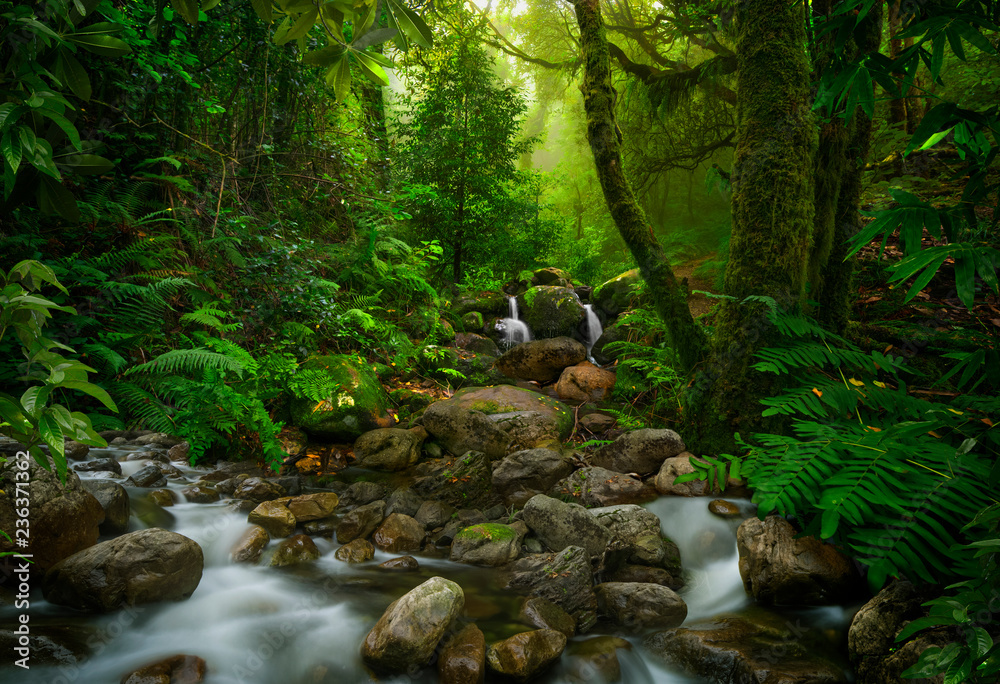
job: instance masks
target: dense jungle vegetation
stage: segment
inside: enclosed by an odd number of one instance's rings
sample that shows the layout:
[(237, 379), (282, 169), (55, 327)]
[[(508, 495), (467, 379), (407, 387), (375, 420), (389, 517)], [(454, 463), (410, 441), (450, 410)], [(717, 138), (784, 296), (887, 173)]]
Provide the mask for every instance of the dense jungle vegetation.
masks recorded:
[(1000, 231), (1000, 4), (991, 0), (675, 2), (671, 0), (499, 0), (487, 3), (404, 0), (157, 0), (0, 1), (0, 140), (4, 192), (0, 215), (0, 432), (51, 452), (64, 470), (63, 438), (99, 445), (101, 430), (139, 426), (185, 437), (194, 460), (239, 456), (277, 464), (287, 455), (278, 440), (294, 397), (323, 401), (337, 388), (301, 362), (317, 354), (353, 354), (365, 360), (394, 392), (398, 421), (413, 413), (411, 386), (428, 379), (438, 393), (472, 382), (462, 371), (437, 362), (464, 322), (452, 304), (462, 297), (515, 287), (551, 265), (594, 287), (636, 267), (641, 271), (616, 346), (618, 382), (608, 407), (625, 427), (675, 427), (705, 460), (703, 477), (747, 479), (761, 512), (792, 516), (808, 534), (834, 542), (865, 567), (874, 592), (896, 575), (949, 588), (908, 632), (946, 625), (953, 643), (926, 651), (912, 676), (946, 673), (945, 682), (996, 681), (1000, 660), (998, 623), (1000, 355)]

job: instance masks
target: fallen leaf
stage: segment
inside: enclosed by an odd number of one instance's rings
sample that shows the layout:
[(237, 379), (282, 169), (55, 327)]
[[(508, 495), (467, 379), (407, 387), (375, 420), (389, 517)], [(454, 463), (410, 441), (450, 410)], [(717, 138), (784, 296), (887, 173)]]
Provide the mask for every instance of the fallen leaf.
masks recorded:
[(822, 397), (823, 392), (816, 388), (812, 388), (812, 392), (818, 397)]

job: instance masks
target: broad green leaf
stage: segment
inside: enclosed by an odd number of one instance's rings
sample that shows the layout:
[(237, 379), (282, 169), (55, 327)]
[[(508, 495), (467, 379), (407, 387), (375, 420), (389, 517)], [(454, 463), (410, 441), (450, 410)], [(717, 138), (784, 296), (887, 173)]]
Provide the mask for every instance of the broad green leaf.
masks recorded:
[(974, 27), (962, 21), (955, 21), (953, 24), (958, 33), (967, 41), (986, 54), (997, 54), (997, 50), (987, 38)]
[(383, 68), (373, 59), (366, 53), (362, 52), (352, 51), (352, 52), (366, 76), (372, 81), (384, 87), (389, 86), (389, 79)]
[(938, 83), (941, 70), (944, 60), (946, 36), (942, 33), (934, 37), (932, 44), (932, 54), (930, 62), (930, 69), (932, 80)]
[(271, 0), (252, 0), (252, 5), (259, 18), (267, 24), (272, 23), (272, 4)]
[(4, 132), (0, 140), (0, 153), (2, 153), (4, 158), (9, 165), (12, 171), (16, 173), (22, 159), (22, 148), (20, 140), (11, 135), (11, 131), (9, 130)]
[(976, 659), (982, 659), (993, 647), (994, 643), (992, 638), (986, 630), (981, 627), (973, 627), (968, 633), (968, 642), (973, 654)]
[[(857, 103), (869, 118), (873, 118), (875, 105), (874, 96), (874, 88), (870, 74), (866, 68), (860, 68), (854, 86), (858, 93)], [(849, 114), (853, 116), (853, 109), (848, 109)]]
[(960, 35), (954, 27), (949, 27), (944, 31), (950, 46), (957, 57), (962, 61), (966, 61), (966, 56)]
[(114, 163), (107, 159), (98, 155), (88, 154), (73, 154), (66, 156), (57, 158), (58, 163), (72, 168), (74, 172), (87, 175), (99, 175), (111, 171), (114, 167)]
[(53, 270), (47, 265), (41, 262), (33, 260), (23, 260), (12, 267), (10, 274), (17, 274), (21, 282), (24, 282), (29, 289), (38, 289), (40, 282), (46, 282), (55, 286), (64, 292), (68, 292), (64, 286), (59, 282)]
[(79, 133), (74, 125), (62, 115), (47, 108), (42, 107), (35, 110), (36, 113), (48, 118), (58, 126), (69, 139), (72, 146), (77, 149), (81, 149), (81, 141)]
[(26, 107), (8, 102), (0, 105), (0, 130), (5, 129), (15, 123), (23, 111), (27, 111)]
[(21, 398), (21, 404), (26, 412), (33, 417), (37, 418), (47, 404), (49, 395), (52, 389), (51, 386), (46, 385), (44, 386), (34, 386), (25, 391)]
[(917, 150), (922, 151), (929, 149), (938, 143), (952, 131), (954, 127), (950, 127), (929, 137)]
[(172, 7), (184, 20), (193, 25), (198, 23), (199, 5), (198, 0), (170, 0)]
[(75, 223), (80, 221), (79, 208), (73, 195), (58, 181), (47, 176), (40, 176), (40, 182), (37, 192), (40, 209), (47, 214), (57, 214), (68, 221)]
[(98, 34), (68, 34), (66, 39), (79, 45), (90, 52), (105, 57), (118, 57), (132, 52), (130, 46), (123, 41), (108, 35)]
[(60, 386), (66, 389), (74, 389), (85, 393), (99, 400), (104, 406), (113, 411), (118, 411), (117, 407), (108, 393), (102, 388), (90, 382), (70, 381), (66, 381)]
[(77, 97), (85, 101), (89, 101), (92, 94), (92, 88), (89, 76), (84, 68), (76, 58), (67, 50), (61, 50), (59, 56), (62, 66), (62, 73), (66, 83)]
[(955, 282), (958, 297), (967, 308), (971, 310), (974, 305), (974, 300), (975, 270), (974, 257), (968, 255), (960, 254), (955, 256)]
[(955, 116), (956, 105), (952, 103), (941, 103), (932, 108), (921, 120), (904, 153), (908, 154), (920, 146), (929, 138), (947, 124)]
[(393, 38), (398, 31), (394, 28), (384, 28), (369, 31), (355, 40), (351, 44), (352, 48), (359, 51), (373, 45), (380, 44)]
[(43, 413), (39, 419), (39, 431), (43, 440), (49, 447), (50, 451), (53, 455), (63, 459), (65, 458), (65, 448), (63, 431), (51, 408)]
[(335, 98), (340, 102), (344, 102), (350, 93), (351, 78), (350, 67), (350, 62), (345, 51), (341, 59), (329, 68), (326, 75), (326, 80), (327, 84), (334, 88)]
[(281, 45), (305, 35), (313, 26), (318, 15), (318, 10), (314, 7), (301, 14), (280, 39), (275, 39), (276, 44)]
[(221, 0), (204, 0), (201, 9), (202, 12), (207, 12), (215, 7), (220, 4)]
[(324, 48), (306, 53), (302, 58), (302, 64), (310, 66), (329, 67), (337, 63), (343, 58), (346, 48), (342, 45), (331, 45)]
[(422, 47), (427, 48), (433, 47), (433, 34), (425, 22), (415, 13), (398, 0), (388, 0), (389, 7), (397, 25), (408, 38)]
[(123, 31), (125, 26), (115, 22), (97, 22), (75, 30), (72, 35), (80, 36), (101, 34), (105, 35), (110, 34), (119, 33)]

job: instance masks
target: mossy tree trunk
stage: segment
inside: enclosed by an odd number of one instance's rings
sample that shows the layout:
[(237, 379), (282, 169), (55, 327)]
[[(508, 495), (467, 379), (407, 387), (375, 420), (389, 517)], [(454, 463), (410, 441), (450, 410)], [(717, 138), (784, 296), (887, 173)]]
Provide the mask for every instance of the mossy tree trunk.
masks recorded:
[(661, 247), (653, 232), (626, 176), (622, 163), (620, 132), (617, 125), (614, 109), (616, 93), (611, 83), (610, 56), (598, 0), (574, 0), (585, 66), (584, 82), (581, 86), (587, 118), (587, 133), (602, 190), (611, 215), (623, 239), (637, 262), (651, 298), (666, 326), (680, 365), (686, 371), (690, 371), (702, 361), (708, 349), (708, 340), (702, 328), (694, 321), (687, 303), (687, 293), (678, 282)]

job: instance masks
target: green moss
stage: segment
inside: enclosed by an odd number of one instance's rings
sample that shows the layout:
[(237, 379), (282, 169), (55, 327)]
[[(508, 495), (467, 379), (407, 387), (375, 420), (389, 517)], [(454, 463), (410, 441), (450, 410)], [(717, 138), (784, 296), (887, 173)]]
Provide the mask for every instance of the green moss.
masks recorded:
[(517, 536), (516, 532), (511, 528), (505, 525), (497, 523), (482, 523), (465, 528), (456, 535), (455, 541), (485, 539), (490, 541), (503, 542), (512, 541), (516, 540)]

